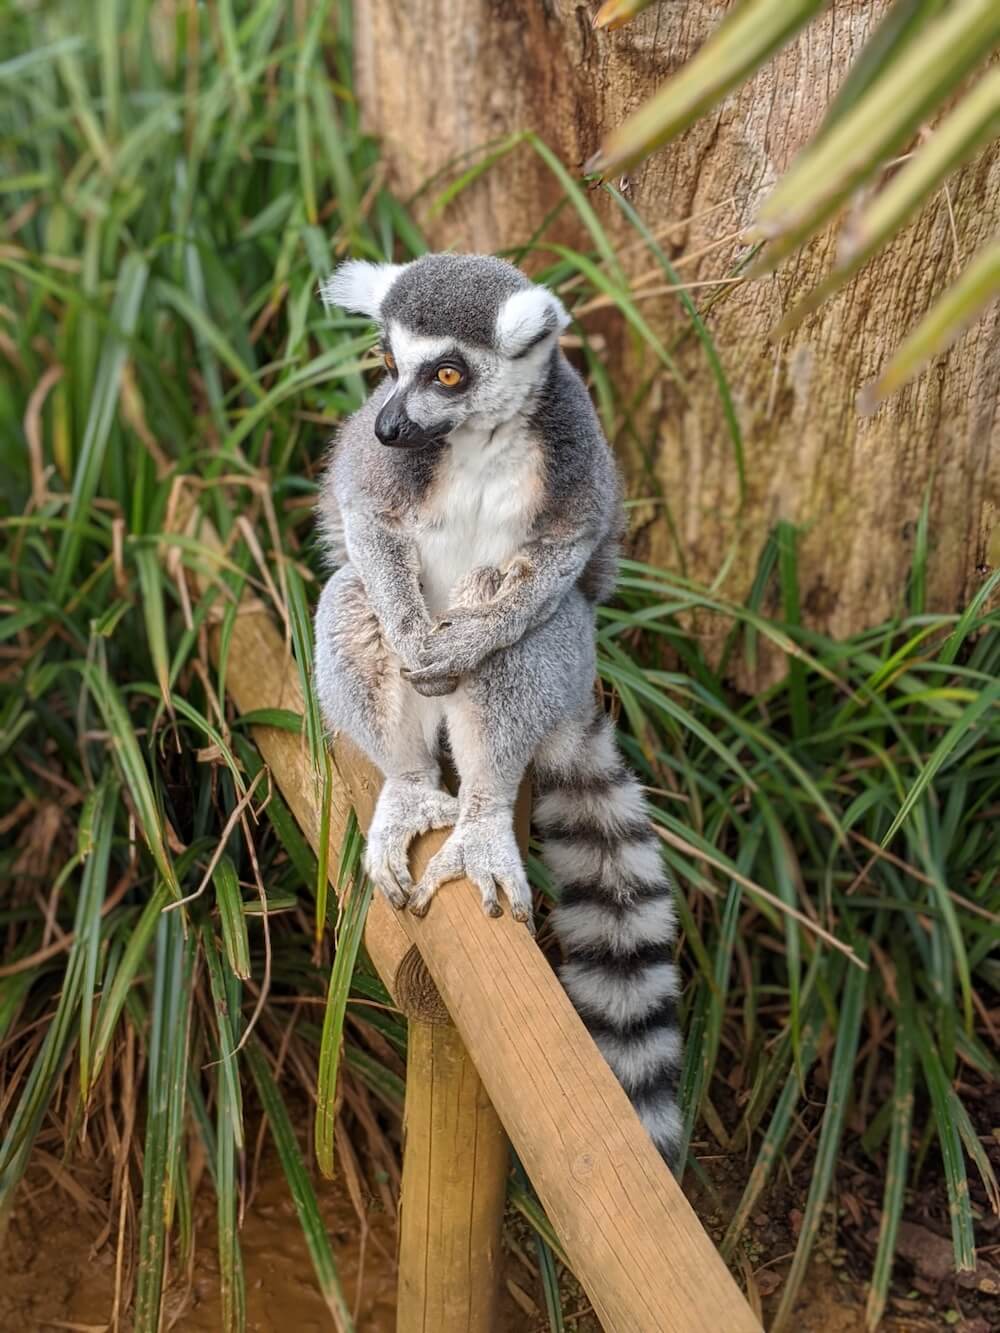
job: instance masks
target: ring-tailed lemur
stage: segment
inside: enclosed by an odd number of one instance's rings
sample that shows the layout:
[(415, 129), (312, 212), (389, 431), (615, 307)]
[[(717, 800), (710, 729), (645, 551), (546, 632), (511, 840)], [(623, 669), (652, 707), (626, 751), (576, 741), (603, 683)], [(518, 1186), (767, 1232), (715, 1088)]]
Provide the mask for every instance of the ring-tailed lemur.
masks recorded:
[[(340, 266), (322, 290), (325, 301), (371, 317), (380, 326), (387, 376), (366, 404), (343, 425), (332, 453), (321, 500), (321, 517), (338, 569), (323, 590), (316, 617), (316, 685), (327, 725), (358, 742), (386, 777), (367, 840), (366, 871), (392, 904), (423, 915), (440, 885), (464, 874), (478, 887), (487, 913), (499, 916), (501, 892), (517, 920), (530, 922), (533, 902), (511, 824), (515, 795), (530, 764), (535, 786), (534, 818), (546, 864), (561, 896), (551, 920), (565, 955), (560, 979), (661, 1152), (672, 1161), (682, 1134), (676, 1094), (680, 1059), (672, 891), (638, 783), (619, 756), (611, 723), (595, 701), (594, 607), (613, 590), (623, 513), (618, 475), (584, 385), (559, 349), (558, 336), (569, 320), (557, 297), (498, 258), (436, 254), (401, 266), (353, 261)], [(417, 833), (453, 825), (454, 831), (414, 886), (407, 865), (407, 847)], [(439, 755), (445, 738), (461, 782), (457, 800), (440, 789)]]

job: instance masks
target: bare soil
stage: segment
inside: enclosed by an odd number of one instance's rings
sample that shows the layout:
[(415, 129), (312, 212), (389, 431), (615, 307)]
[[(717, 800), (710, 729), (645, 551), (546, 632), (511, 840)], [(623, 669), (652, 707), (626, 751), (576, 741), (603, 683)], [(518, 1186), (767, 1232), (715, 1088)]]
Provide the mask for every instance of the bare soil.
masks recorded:
[[(74, 1183), (57, 1168), (32, 1175), (22, 1192), (0, 1258), (0, 1333), (104, 1332), (112, 1327), (116, 1282), (116, 1240), (89, 1201), (94, 1195)], [(937, 1206), (937, 1190), (930, 1190), (911, 1210), (900, 1236), (900, 1257), (889, 1311), (881, 1327), (888, 1333), (997, 1333), (1000, 1321), (1000, 1229), (985, 1216), (979, 1229), (981, 1265), (977, 1276), (957, 1279), (951, 1270), (947, 1223)], [(241, 1233), (247, 1292), (247, 1328), (254, 1333), (323, 1333), (334, 1326), (315, 1282), (308, 1254), (278, 1161), (265, 1156)], [(851, 1173), (817, 1245), (813, 1264), (793, 1321), (794, 1333), (863, 1333), (866, 1281), (874, 1246), (878, 1190), (866, 1186), (863, 1173)], [(395, 1326), (395, 1223), (375, 1201), (371, 1205), (365, 1238), (345, 1189), (337, 1184), (318, 1186), (319, 1199), (349, 1302), (356, 1311), (357, 1333), (391, 1333)], [(794, 1246), (809, 1178), (784, 1177), (765, 1195), (748, 1228), (736, 1271), (766, 1323), (776, 1305)], [(213, 1198), (206, 1187), (196, 1197), (194, 1255), (188, 1272), (171, 1272), (167, 1290), (164, 1326), (188, 1333), (218, 1333), (221, 1328)], [(505, 1232), (506, 1250), (500, 1333), (542, 1333), (549, 1328), (531, 1231), (519, 1217), (510, 1216)], [(709, 1188), (689, 1183), (689, 1193), (709, 1232), (719, 1240), (745, 1179), (741, 1160), (734, 1156), (705, 1156)], [(563, 1273), (563, 1308), (570, 1333), (601, 1333), (582, 1290)], [(117, 1327), (128, 1333), (132, 1323), (125, 1315)]]

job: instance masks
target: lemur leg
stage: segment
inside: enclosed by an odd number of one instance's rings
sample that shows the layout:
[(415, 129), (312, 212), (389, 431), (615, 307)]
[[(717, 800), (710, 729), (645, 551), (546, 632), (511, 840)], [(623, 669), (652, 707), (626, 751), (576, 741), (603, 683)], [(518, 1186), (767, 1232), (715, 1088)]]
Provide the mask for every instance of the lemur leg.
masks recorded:
[(531, 893), (513, 830), (513, 810), (518, 788), (536, 749), (561, 721), (585, 708), (592, 693), (594, 673), (593, 611), (574, 590), (551, 617), (516, 644), (491, 656), (443, 702), (451, 751), (460, 780), (458, 821), (449, 840), (430, 862), (410, 901), (411, 911), (422, 916), (428, 909), (433, 895), (442, 884), (465, 875), (479, 888), (485, 911), (493, 917), (501, 914), (499, 895), (502, 891), (516, 920), (531, 922)]
[(343, 732), (361, 748), (386, 777), (367, 836), (365, 870), (394, 907), (404, 907), (413, 886), (408, 867), (408, 846), (419, 833), (455, 824), (458, 813), (457, 799), (440, 789), (440, 770), (435, 751), (436, 734), (441, 722), (441, 700), (421, 698), (400, 675), (400, 662), (384, 640), (380, 625), (370, 606), (360, 576), (348, 565), (333, 575), (322, 592), (316, 615), (316, 690), (324, 720), (331, 732)]

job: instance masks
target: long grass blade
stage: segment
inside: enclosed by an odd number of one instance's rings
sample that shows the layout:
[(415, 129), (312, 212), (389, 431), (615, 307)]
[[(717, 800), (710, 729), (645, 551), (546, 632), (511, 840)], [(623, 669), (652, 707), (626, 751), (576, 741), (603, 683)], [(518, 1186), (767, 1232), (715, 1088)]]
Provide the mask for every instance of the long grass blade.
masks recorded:
[(928, 361), (945, 350), (963, 330), (1000, 296), (1000, 239), (988, 244), (970, 261), (954, 284), (935, 303), (895, 353), (876, 381), (862, 389), (858, 402), (859, 412), (872, 413), (879, 403), (920, 372)]
[(782, 1291), (782, 1297), (772, 1322), (775, 1333), (786, 1327), (794, 1309), (814, 1242), (819, 1230), (823, 1209), (832, 1184), (845, 1119), (851, 1096), (855, 1061), (860, 1033), (867, 977), (860, 969), (848, 969), (839, 1014), (837, 1036), (831, 1069), (824, 1116), (796, 1251)]
[(756, 225), (759, 235), (776, 243), (769, 246), (753, 274), (767, 272), (837, 209), (857, 185), (904, 146), (908, 138), (970, 70), (980, 63), (1000, 38), (1000, 15), (993, 0), (966, 0), (960, 5), (950, 6), (886, 69), (859, 102), (825, 135), (813, 141), (786, 172), (760, 210)]
[(354, 1333), (354, 1324), (344, 1296), (338, 1272), (313, 1187), (305, 1168), (287, 1109), (275, 1084), (262, 1052), (255, 1040), (251, 1040), (244, 1049), (265, 1114), (285, 1173), (323, 1297), (331, 1313), (337, 1333)]
[(912, 1130), (914, 1090), (914, 1057), (910, 1014), (901, 1008), (897, 1014), (893, 1095), (891, 1106), (891, 1134), (887, 1155), (885, 1180), (877, 1250), (866, 1308), (866, 1327), (873, 1333), (880, 1325), (887, 1301), (896, 1249), (896, 1239), (903, 1210)]
[(371, 900), (372, 886), (368, 879), (359, 876), (347, 898), (338, 935), (336, 952), (331, 972), (320, 1047), (314, 1137), (317, 1164), (323, 1175), (331, 1179), (334, 1173), (334, 1147), (337, 1106), (337, 1086), (343, 1037), (343, 1027), (352, 976), (360, 947), (368, 908)]
[(959, 102), (955, 109), (861, 213), (851, 217), (840, 244), (837, 263), (829, 275), (780, 322), (773, 335), (777, 338), (793, 330), (828, 298), (839, 290), (899, 231), (942, 182), (985, 143), (1000, 135), (1000, 70), (993, 69), (985, 74), (976, 87)]

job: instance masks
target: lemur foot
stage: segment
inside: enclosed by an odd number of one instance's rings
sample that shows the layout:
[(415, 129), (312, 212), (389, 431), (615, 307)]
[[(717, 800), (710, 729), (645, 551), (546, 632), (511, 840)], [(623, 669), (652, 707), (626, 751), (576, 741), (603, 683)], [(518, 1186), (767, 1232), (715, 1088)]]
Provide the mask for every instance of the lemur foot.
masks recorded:
[(394, 908), (401, 909), (406, 906), (413, 884), (408, 865), (408, 847), (415, 837), (430, 830), (450, 827), (458, 821), (458, 804), (456, 798), (421, 781), (407, 778), (392, 778), (385, 782), (369, 829), (364, 860), (365, 872)]
[(417, 916), (425, 915), (438, 888), (449, 881), (465, 876), (479, 889), (486, 914), (493, 917), (502, 915), (499, 892), (506, 896), (514, 920), (532, 925), (532, 897), (513, 830), (510, 811), (502, 811), (459, 820), (447, 842), (431, 860), (410, 899), (410, 910)]

